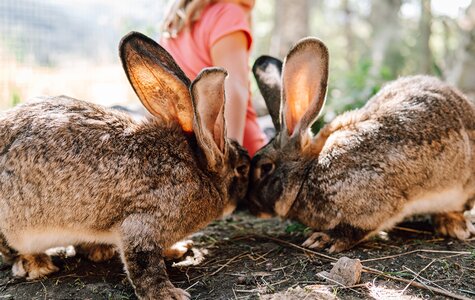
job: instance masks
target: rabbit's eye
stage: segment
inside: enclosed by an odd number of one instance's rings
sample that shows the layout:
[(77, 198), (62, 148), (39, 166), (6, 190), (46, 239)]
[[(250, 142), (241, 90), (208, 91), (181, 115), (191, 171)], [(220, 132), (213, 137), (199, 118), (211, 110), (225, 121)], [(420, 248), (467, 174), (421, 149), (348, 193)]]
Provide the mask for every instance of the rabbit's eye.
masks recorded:
[(237, 174), (236, 175), (240, 177), (243, 177), (247, 175), (249, 170), (249, 166), (245, 164), (239, 166), (235, 169)]
[(263, 177), (269, 174), (273, 171), (274, 167), (274, 164), (272, 163), (265, 163), (260, 166), (261, 172), (261, 176)]

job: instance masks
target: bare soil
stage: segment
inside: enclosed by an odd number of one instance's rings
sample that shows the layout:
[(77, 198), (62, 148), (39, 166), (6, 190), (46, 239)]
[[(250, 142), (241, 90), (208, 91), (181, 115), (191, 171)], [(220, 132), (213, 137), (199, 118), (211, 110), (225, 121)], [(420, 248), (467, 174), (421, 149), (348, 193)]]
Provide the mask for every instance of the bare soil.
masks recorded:
[[(183, 260), (168, 263), (170, 278), (175, 285), (187, 290), (194, 299), (385, 299), (446, 299), (454, 296), (460, 299), (475, 299), (475, 238), (464, 242), (435, 235), (429, 222), (425, 221), (403, 224), (386, 235), (379, 236), (359, 245), (350, 251), (334, 255), (309, 251), (299, 246), (305, 239), (309, 229), (295, 222), (274, 219), (259, 220), (244, 212), (239, 212), (224, 220), (215, 221), (202, 231), (192, 236), (195, 244)], [(67, 258), (55, 257), (54, 262), (61, 270), (44, 280), (28, 281), (12, 278), (10, 267), (4, 266), (0, 269), (0, 299), (136, 299), (118, 258), (102, 263), (94, 263), (78, 256)], [(343, 256), (360, 259), (364, 268), (360, 283), (352, 287), (346, 287), (328, 281), (316, 274), (322, 271), (330, 271), (333, 261)], [(420, 284), (415, 288), (408, 283)]]

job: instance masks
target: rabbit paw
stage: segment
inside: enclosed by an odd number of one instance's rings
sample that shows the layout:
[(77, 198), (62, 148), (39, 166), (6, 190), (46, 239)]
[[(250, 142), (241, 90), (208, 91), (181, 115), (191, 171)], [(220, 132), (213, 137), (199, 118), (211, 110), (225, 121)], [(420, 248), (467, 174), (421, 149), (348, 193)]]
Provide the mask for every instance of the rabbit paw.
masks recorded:
[(326, 247), (327, 245), (331, 240), (330, 236), (328, 234), (321, 232), (313, 232), (302, 245), (304, 247), (311, 249), (322, 249)]
[(63, 247), (57, 247), (51, 248), (45, 251), (45, 253), (49, 256), (58, 256), (63, 258), (72, 257), (76, 255), (76, 251), (74, 247), (70, 245), (71, 246)]
[(17, 257), (12, 267), (12, 272), (15, 277), (26, 277), (27, 280), (32, 280), (44, 277), (49, 274), (55, 272), (59, 270), (53, 263), (51, 259), (48, 255), (44, 254), (35, 254), (33, 255), (21, 255)]
[(463, 240), (470, 238), (470, 236), (475, 234), (475, 228), (469, 219), (464, 216), (462, 212), (450, 212), (448, 213), (438, 214), (434, 216), (434, 220), (437, 231), (441, 234), (446, 236), (450, 236), (458, 239)]
[(82, 244), (76, 247), (76, 251), (80, 254), (85, 256), (90, 260), (94, 262), (100, 262), (110, 260), (116, 254), (116, 250), (114, 246), (110, 245), (102, 244)]
[(164, 251), (163, 255), (164, 255), (166, 259), (177, 259), (183, 257), (189, 249), (191, 249), (193, 245), (193, 241), (191, 240), (183, 240), (185, 241), (180, 241), (174, 244), (169, 248)]
[(328, 253), (338, 253), (351, 248), (355, 243), (347, 239), (341, 238), (342, 239), (332, 237), (328, 234), (323, 232), (313, 232), (310, 236), (301, 246), (311, 249), (321, 250), (325, 248)]

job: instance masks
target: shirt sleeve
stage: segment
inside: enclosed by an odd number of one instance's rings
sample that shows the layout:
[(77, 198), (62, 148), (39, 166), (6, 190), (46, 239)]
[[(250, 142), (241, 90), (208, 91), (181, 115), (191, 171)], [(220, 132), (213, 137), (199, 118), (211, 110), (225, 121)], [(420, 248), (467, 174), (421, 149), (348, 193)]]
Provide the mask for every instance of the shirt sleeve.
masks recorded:
[(248, 16), (242, 7), (236, 4), (230, 3), (215, 3), (214, 11), (208, 15), (209, 36), (208, 45), (210, 49), (218, 40), (227, 35), (236, 32), (242, 31), (246, 35), (248, 50), (252, 47), (252, 36)]

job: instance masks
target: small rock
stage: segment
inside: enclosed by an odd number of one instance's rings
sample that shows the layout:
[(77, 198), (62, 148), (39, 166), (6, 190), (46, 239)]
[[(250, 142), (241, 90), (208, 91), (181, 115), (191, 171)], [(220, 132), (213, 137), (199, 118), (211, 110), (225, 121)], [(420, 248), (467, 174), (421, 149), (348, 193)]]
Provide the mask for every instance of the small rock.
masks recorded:
[(326, 270), (317, 274), (326, 279), (331, 283), (337, 282), (346, 286), (352, 286), (358, 283), (360, 280), (362, 269), (361, 263), (359, 259), (351, 259), (347, 257), (341, 257), (335, 264), (329, 274)]
[(244, 276), (239, 276), (237, 279), (237, 284), (245, 284), (246, 280), (246, 277)]
[(266, 271), (271, 271), (273, 268), (273, 264), (271, 262), (267, 262), (269, 263), (266, 263), (265, 267)]

